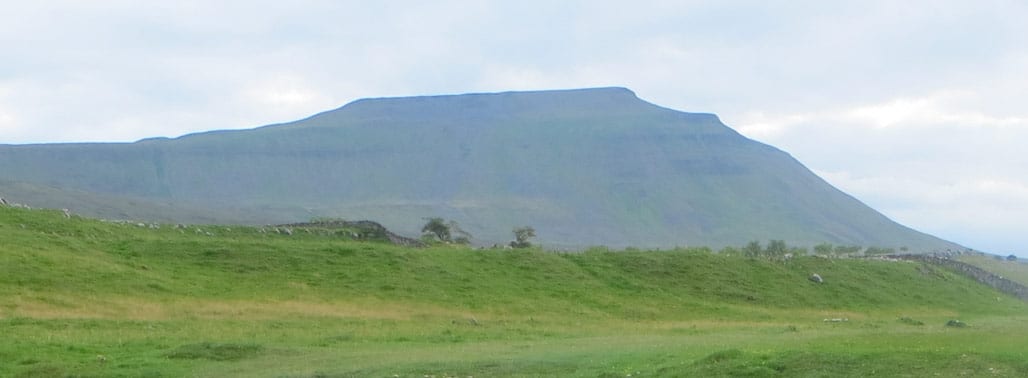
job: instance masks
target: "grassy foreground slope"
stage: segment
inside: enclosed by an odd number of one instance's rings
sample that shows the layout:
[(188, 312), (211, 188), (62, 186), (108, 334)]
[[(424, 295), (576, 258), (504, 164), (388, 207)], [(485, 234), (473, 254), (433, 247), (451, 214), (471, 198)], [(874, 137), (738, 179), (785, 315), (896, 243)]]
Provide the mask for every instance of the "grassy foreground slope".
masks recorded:
[[(1025, 376), (1028, 372), (1028, 305), (949, 272), (916, 263), (802, 258), (784, 263), (716, 255), (697, 250), (556, 254), (533, 250), (408, 249), (295, 230), (291, 236), (267, 229), (217, 226), (181, 228), (99, 222), (47, 211), (0, 208), (0, 376), (261, 376), (284, 377), (345, 376), (611, 376), (827, 376), (910, 375)], [(805, 279), (815, 271), (827, 280), (821, 286)], [(962, 319), (968, 328), (944, 327), (949, 319)], [(849, 319), (844, 322), (824, 322), (825, 318)]]

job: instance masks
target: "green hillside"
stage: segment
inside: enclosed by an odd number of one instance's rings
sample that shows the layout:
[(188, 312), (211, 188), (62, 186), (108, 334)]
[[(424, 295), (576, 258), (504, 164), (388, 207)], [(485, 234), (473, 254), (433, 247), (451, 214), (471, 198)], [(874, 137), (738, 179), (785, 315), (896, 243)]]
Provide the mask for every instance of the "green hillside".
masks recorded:
[(685, 113), (650, 104), (621, 88), (374, 99), (359, 100), (338, 109), (295, 122), (241, 131), (220, 131), (167, 139), (150, 139), (128, 144), (0, 145), (0, 179), (16, 189), (28, 184), (49, 189), (45, 192), (20, 190), (24, 198), (2, 192), (14, 201), (101, 217), (119, 214), (131, 219), (195, 222), (270, 224), (305, 220), (315, 216), (377, 220), (401, 234), (415, 235), (425, 217), (438, 216), (458, 221), (484, 245), (506, 242), (513, 226), (533, 225), (543, 243), (555, 247), (582, 247), (593, 245), (652, 247), (739, 245), (751, 240), (784, 239), (794, 245), (832, 244), (908, 248), (913, 251), (960, 249), (955, 245), (901, 226), (823, 181), (786, 153), (739, 135), (711, 114)]
[[(1028, 305), (943, 269), (907, 262), (803, 257), (780, 262), (712, 254), (702, 249), (611, 252), (597, 249), (566, 255), (536, 250), (484, 250), (450, 247), (407, 249), (379, 243), (352, 241), (347, 235), (293, 230), (291, 235), (267, 228), (231, 226), (177, 226), (101, 222), (50, 211), (0, 208), (0, 376), (267, 376), (271, 377), (576, 376), (897, 376), (910, 375), (1023, 376), (1028, 373)], [(814, 271), (826, 279), (822, 285), (807, 280)], [(951, 319), (960, 319), (967, 327), (945, 327)]]
[(23, 182), (0, 180), (0, 192), (5, 198), (16, 199), (18, 203), (57, 209), (73, 209), (78, 214), (88, 214), (92, 217), (111, 220), (143, 220), (168, 223), (179, 223), (202, 224), (224, 223), (245, 224), (264, 217), (280, 219), (295, 219), (309, 214), (301, 209), (262, 207), (258, 208), (222, 206), (217, 208), (177, 201), (89, 192)]

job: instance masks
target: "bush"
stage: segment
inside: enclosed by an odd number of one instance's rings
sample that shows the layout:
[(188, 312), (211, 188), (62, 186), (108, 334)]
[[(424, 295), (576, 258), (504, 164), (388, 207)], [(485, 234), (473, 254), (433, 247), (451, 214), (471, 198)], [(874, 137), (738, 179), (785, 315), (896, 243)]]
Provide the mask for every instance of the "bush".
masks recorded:
[(743, 248), (743, 252), (744, 256), (752, 258), (758, 257), (762, 255), (763, 249), (759, 241), (751, 241)]
[(535, 237), (535, 229), (529, 226), (524, 227), (519, 227), (514, 229), (513, 232), (515, 236), (515, 240), (510, 243), (510, 246), (514, 248), (527, 248), (532, 246), (531, 242), (528, 240)]
[(427, 222), (421, 230), (423, 234), (421, 240), (427, 243), (437, 240), (444, 243), (453, 243), (465, 245), (471, 244), (472, 235), (461, 228), (457, 222), (452, 220), (448, 222), (439, 217), (426, 218)]
[(437, 239), (442, 242), (450, 242), (451, 234), (450, 228), (442, 218), (434, 217), (432, 218), (428, 218), (426, 223), (421, 230), (424, 235), (434, 236)]
[(788, 252), (788, 248), (784, 240), (771, 240), (765, 250), (764, 254), (767, 258), (774, 259), (780, 258), (784, 256)]

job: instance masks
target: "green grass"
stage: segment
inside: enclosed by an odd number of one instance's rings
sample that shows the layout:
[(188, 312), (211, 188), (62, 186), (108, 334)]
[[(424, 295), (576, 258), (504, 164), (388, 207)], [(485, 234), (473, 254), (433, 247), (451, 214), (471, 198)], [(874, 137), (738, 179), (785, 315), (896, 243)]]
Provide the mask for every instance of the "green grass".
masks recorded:
[(993, 257), (969, 254), (957, 257), (960, 261), (974, 265), (1006, 278), (1024, 285), (1028, 285), (1028, 263), (1021, 261), (1008, 261), (1004, 258), (1000, 260)]
[[(57, 212), (0, 208), (0, 376), (266, 376), (270, 377), (617, 376), (1023, 376), (1028, 374), (1028, 305), (943, 269), (906, 262), (805, 258), (776, 262), (710, 254), (701, 249), (664, 251), (590, 251), (578, 254), (456, 248), (406, 249), (383, 244), (342, 239), (333, 234), (296, 231), (292, 237), (247, 227), (207, 226), (157, 229), (64, 216)], [(826, 280), (819, 285), (805, 279), (816, 271)], [(959, 319), (967, 328), (946, 327), (947, 321)], [(824, 322), (825, 318), (847, 318), (846, 322)]]
[(167, 357), (173, 359), (205, 359), (217, 361), (232, 361), (255, 356), (263, 349), (260, 345), (244, 344), (221, 344), (202, 342), (204, 343), (183, 345), (173, 350), (166, 354)]

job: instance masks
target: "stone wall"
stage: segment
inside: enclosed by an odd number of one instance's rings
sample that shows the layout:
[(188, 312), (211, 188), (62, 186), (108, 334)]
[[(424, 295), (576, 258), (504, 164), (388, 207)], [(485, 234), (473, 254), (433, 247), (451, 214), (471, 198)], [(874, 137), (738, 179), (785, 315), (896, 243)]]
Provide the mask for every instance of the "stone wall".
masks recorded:
[(918, 261), (944, 267), (952, 271), (963, 275), (994, 288), (999, 291), (1016, 297), (1024, 301), (1028, 301), (1028, 287), (1017, 282), (1007, 279), (975, 266), (943, 256), (927, 255), (892, 255), (891, 258), (913, 261)]
[(409, 247), (425, 247), (424, 243), (418, 240), (401, 236), (390, 231), (380, 224), (376, 222), (364, 220), (356, 221), (333, 220), (331, 221), (294, 223), (291, 224), (279, 225), (279, 227), (307, 228), (352, 228), (361, 230), (360, 238), (368, 238), (372, 239), (383, 238), (387, 239), (391, 244)]

